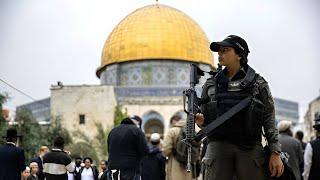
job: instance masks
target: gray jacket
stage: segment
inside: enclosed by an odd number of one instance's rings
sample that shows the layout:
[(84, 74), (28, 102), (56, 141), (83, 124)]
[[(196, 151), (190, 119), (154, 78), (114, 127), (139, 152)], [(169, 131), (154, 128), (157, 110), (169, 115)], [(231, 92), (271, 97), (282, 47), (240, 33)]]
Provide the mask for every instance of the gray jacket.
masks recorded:
[(296, 180), (301, 180), (301, 174), (302, 170), (301, 168), (303, 165), (303, 156), (301, 143), (297, 140), (290, 136), (284, 133), (280, 133), (279, 137), (279, 141), (281, 145), (281, 149), (283, 152), (287, 152), (289, 155), (289, 159), (288, 163), (289, 165), (292, 169), (296, 178)]

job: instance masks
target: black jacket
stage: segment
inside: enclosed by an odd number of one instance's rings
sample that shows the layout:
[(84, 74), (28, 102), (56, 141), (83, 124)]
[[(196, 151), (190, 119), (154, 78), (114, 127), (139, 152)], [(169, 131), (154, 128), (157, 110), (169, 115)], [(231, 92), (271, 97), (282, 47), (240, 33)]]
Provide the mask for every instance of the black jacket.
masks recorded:
[(0, 147), (0, 179), (3, 180), (21, 180), (21, 172), (25, 170), (26, 167), (25, 162), (24, 150), (21, 148), (17, 147), (12, 144), (8, 143)]
[(143, 158), (143, 159), (141, 162), (141, 176), (142, 180), (165, 180), (166, 173), (165, 172), (165, 167), (166, 159), (162, 153), (162, 151), (158, 148), (154, 146), (151, 146), (150, 149), (149, 154)]
[(48, 153), (44, 155), (43, 160), (43, 165), (44, 169), (43, 171), (45, 175), (46, 180), (68, 180), (67, 171), (72, 172), (74, 171), (74, 168), (71, 157), (66, 153), (60, 149), (52, 149), (51, 152)]
[(26, 179), (29, 180), (39, 180), (38, 176), (34, 177), (36, 176), (31, 175)]
[(148, 147), (143, 132), (132, 123), (128, 121), (124, 121), (118, 126), (111, 130), (109, 134), (107, 144), (108, 142), (108, 151), (109, 155), (108, 164), (108, 169), (134, 169), (139, 172), (139, 165), (141, 160), (148, 152)]
[(317, 137), (317, 139), (310, 142), (312, 149), (312, 165), (310, 171), (309, 177), (308, 180), (319, 180), (320, 176), (320, 137)]
[[(98, 175), (99, 173), (96, 167), (94, 166), (91, 167), (93, 174), (94, 180), (98, 180)], [(81, 180), (81, 175), (84, 169), (84, 167), (83, 167), (79, 170), (79, 174), (77, 176), (79, 177), (76, 177), (76, 180)]]

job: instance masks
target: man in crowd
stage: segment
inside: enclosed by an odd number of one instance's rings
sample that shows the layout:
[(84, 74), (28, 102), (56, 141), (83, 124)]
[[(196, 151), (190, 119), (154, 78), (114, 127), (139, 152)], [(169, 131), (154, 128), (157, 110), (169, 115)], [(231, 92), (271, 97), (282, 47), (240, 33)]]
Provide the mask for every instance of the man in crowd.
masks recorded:
[(49, 153), (49, 148), (46, 146), (41, 146), (39, 150), (39, 156), (36, 157), (31, 160), (31, 162), (36, 162), (38, 165), (39, 170), (37, 174), (38, 175), (38, 179), (40, 180), (44, 180), (43, 167), (43, 157), (48, 151)]
[(161, 149), (160, 138), (160, 134), (156, 133), (152, 133), (154, 134), (151, 134), (150, 141), (151, 145), (150, 146), (148, 155), (144, 157), (141, 163), (142, 179), (143, 180), (165, 180), (165, 167), (166, 159), (162, 153)]
[(6, 144), (0, 147), (0, 179), (3, 180), (21, 180), (21, 173), (26, 169), (24, 151), (22, 148), (16, 146), (19, 137), (21, 137), (22, 136), (18, 135), (17, 130), (14, 128), (9, 128), (6, 132), (6, 136), (3, 136), (3, 138), (6, 138)]
[(289, 155), (289, 159), (288, 164), (291, 168), (292, 169), (295, 176), (296, 180), (301, 180), (301, 177), (303, 165), (303, 156), (301, 143), (299, 141), (292, 137), (291, 125), (291, 121), (286, 121), (284, 120), (279, 122), (277, 126), (280, 134), (279, 135), (279, 141), (281, 145), (281, 149), (283, 152), (287, 152)]
[(306, 147), (306, 143), (303, 141), (304, 133), (301, 131), (297, 131), (295, 137), (299, 142), (300, 140), (300, 142), (302, 146), (303, 154)]
[(108, 141), (107, 139), (109, 157), (108, 162), (108, 173), (111, 179), (119, 180), (121, 179), (140, 180), (140, 162), (143, 157), (147, 155), (148, 151), (148, 147), (145, 138), (144, 133), (141, 131), (140, 126), (142, 121), (139, 116), (132, 116), (122, 120), (120, 125), (112, 129), (108, 136)]
[(63, 151), (64, 145), (64, 139), (61, 137), (56, 137), (54, 140), (53, 149), (52, 147), (51, 151), (44, 155), (43, 160), (43, 164), (44, 168), (43, 171), (45, 175), (46, 180), (66, 180), (68, 179), (67, 172), (73, 172), (74, 170), (74, 165), (71, 158), (68, 153), (67, 153)]
[(21, 174), (21, 180), (27, 180), (30, 175), (30, 169), (27, 165), (26, 168)]
[(97, 167), (94, 164), (93, 166), (93, 162), (92, 158), (88, 157), (84, 157), (83, 160), (84, 166), (82, 167), (81, 168), (79, 172), (79, 177), (76, 177), (76, 180), (98, 180), (98, 175), (99, 175)]
[(192, 173), (187, 172), (185, 164), (180, 163), (174, 156), (176, 143), (181, 130), (185, 127), (186, 123), (187, 122), (180, 117), (181, 116), (175, 115), (170, 119), (170, 122), (172, 122), (172, 127), (169, 129), (164, 138), (163, 145), (163, 149), (164, 155), (168, 156), (168, 160), (166, 168), (166, 179), (169, 180), (191, 180), (192, 178)]
[(39, 168), (38, 163), (34, 162), (31, 162), (29, 166), (30, 166), (30, 177), (29, 175), (28, 180), (39, 180), (38, 176), (37, 176)]
[(99, 179), (100, 180), (105, 179), (106, 175), (107, 177), (107, 173), (106, 170), (107, 172), (108, 161), (104, 160), (101, 160), (100, 163), (101, 172), (100, 172), (98, 177)]
[(76, 177), (75, 179), (77, 180), (77, 176), (78, 178), (79, 176), (80, 171), (81, 167), (82, 159), (81, 157), (76, 157), (75, 160), (75, 165), (73, 173), (73, 176)]
[(315, 124), (313, 127), (316, 131), (316, 139), (307, 144), (305, 151), (304, 158), (304, 172), (303, 174), (304, 180), (319, 180), (320, 178), (320, 114), (317, 114), (315, 120)]

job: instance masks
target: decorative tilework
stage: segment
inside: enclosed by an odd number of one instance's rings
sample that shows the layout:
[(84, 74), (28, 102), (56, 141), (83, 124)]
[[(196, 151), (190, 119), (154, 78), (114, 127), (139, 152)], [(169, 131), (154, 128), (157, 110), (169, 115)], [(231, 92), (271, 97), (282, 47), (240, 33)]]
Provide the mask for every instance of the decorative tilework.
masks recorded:
[[(190, 67), (190, 63), (186, 62), (167, 60), (165, 61), (161, 60), (149, 60), (147, 61), (141, 61), (125, 63), (111, 65), (106, 68), (101, 74), (101, 84), (113, 85), (128, 86), (142, 86), (146, 87), (153, 86), (189, 86)], [(200, 64), (200, 66), (208, 71), (210, 70), (210, 65)], [(200, 81), (202, 85), (208, 77), (203, 77)]]
[(153, 67), (152, 70), (153, 70), (152, 75), (152, 84), (163, 85), (167, 85), (169, 80), (168, 77), (168, 67), (164, 66), (162, 67)]
[(142, 73), (142, 68), (136, 67), (138, 68), (133, 68), (129, 71), (127, 72), (128, 74), (128, 82), (127, 82), (130, 87), (130, 85), (132, 86), (141, 85), (143, 84)]
[(176, 70), (177, 80), (177, 84), (180, 85), (188, 85), (190, 82), (190, 69), (184, 68), (177, 68)]

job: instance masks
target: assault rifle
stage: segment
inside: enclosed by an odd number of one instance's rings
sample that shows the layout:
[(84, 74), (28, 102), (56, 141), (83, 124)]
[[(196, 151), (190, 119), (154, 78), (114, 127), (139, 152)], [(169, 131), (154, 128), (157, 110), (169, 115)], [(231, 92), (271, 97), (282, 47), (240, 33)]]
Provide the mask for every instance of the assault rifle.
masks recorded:
[[(213, 72), (214, 71), (207, 72), (200, 69), (197, 65), (193, 64), (191, 64), (190, 79), (190, 88), (185, 90), (183, 93), (183, 96), (184, 110), (187, 114), (186, 136), (186, 137), (183, 141), (187, 146), (188, 147), (187, 156), (187, 171), (190, 172), (191, 170), (191, 159), (192, 143), (193, 141), (198, 142), (203, 139), (206, 135), (203, 131), (198, 132), (198, 134), (195, 134), (195, 117), (198, 112), (201, 112), (200, 107), (201, 103), (207, 103), (202, 101), (199, 97), (198, 99), (195, 88), (196, 84), (198, 84), (201, 76), (204, 76), (204, 73), (208, 73), (212, 76), (215, 76), (218, 72), (222, 70), (222, 67), (219, 63), (218, 66), (217, 71)], [(187, 103), (187, 110), (186, 107), (186, 101)]]
[[(186, 144), (188, 148), (187, 155), (187, 171), (190, 172), (191, 170), (191, 160), (192, 142), (195, 135), (195, 116), (200, 110), (199, 103), (199, 99), (197, 96), (195, 88), (196, 84), (198, 84), (201, 76), (204, 76), (204, 71), (201, 70), (197, 65), (193, 64), (191, 64), (190, 79), (190, 88), (187, 89), (183, 91), (183, 96), (184, 110), (187, 114), (186, 134), (186, 138), (183, 140)], [(187, 103), (187, 110), (186, 107), (186, 101)]]

